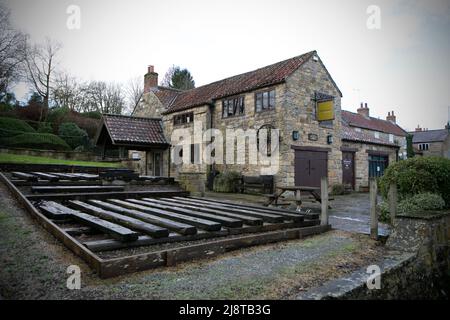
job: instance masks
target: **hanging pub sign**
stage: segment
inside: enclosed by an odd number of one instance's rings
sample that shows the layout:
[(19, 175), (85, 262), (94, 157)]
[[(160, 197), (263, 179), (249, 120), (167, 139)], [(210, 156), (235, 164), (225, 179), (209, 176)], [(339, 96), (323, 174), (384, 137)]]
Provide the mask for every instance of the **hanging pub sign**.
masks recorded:
[(316, 106), (316, 110), (317, 120), (320, 121), (326, 121), (333, 120), (335, 119), (334, 108), (334, 97), (324, 94), (315, 92), (315, 96)]

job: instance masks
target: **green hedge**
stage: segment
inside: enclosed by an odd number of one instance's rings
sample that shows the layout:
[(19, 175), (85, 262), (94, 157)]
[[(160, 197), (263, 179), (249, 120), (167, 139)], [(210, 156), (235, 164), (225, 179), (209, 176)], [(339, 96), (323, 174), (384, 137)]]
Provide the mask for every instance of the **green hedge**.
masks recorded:
[(20, 134), (26, 132), (35, 132), (35, 130), (27, 123), (25, 121), (13, 118), (5, 117), (0, 117), (0, 138), (7, 137), (12, 137)]
[(78, 127), (76, 124), (67, 122), (66, 123), (62, 123), (59, 127), (58, 135), (69, 145), (74, 149), (80, 146), (87, 147), (89, 143), (88, 135), (86, 131)]
[[(421, 193), (411, 196), (405, 198), (398, 203), (397, 208), (397, 212), (400, 214), (423, 213), (426, 211), (431, 211), (442, 210), (445, 206), (445, 202), (441, 195), (427, 192), (428, 193)], [(380, 209), (380, 216), (379, 220), (385, 222), (390, 222), (389, 206), (387, 202), (385, 201), (379, 205)]]
[(213, 189), (215, 192), (228, 193), (236, 192), (237, 183), (241, 175), (237, 172), (231, 171), (228, 172), (224, 172), (217, 175), (214, 180)]
[(379, 181), (382, 196), (387, 199), (390, 183), (397, 183), (399, 200), (405, 199), (417, 194), (424, 193), (431, 193), (440, 195), (444, 199), (446, 207), (450, 209), (450, 159), (439, 157), (417, 157), (406, 160), (397, 162), (387, 168), (383, 176)]
[(36, 149), (47, 150), (53, 150), (64, 151), (71, 150), (70, 146), (63, 140), (59, 137), (55, 135), (47, 133), (24, 133), (13, 137), (0, 139), (0, 143), (9, 147), (24, 148)]

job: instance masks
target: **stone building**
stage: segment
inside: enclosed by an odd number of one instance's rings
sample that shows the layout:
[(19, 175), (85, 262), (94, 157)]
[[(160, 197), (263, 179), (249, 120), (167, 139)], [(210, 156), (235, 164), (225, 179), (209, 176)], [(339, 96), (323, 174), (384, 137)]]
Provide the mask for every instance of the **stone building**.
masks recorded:
[(417, 155), (432, 156), (439, 156), (443, 157), (450, 158), (450, 122), (448, 122), (444, 129), (430, 130), (421, 128), (419, 125), (414, 132), (410, 132), (411, 135), (413, 135), (413, 147)]
[(342, 165), (343, 175), (343, 183), (350, 186), (355, 190), (364, 191), (368, 190), (369, 178), (383, 175), (385, 168), (391, 163), (398, 161), (399, 158), (406, 158), (406, 140), (407, 132), (396, 124), (396, 117), (393, 111), (388, 113), (386, 120), (375, 118), (370, 116), (370, 110), (367, 104), (362, 104), (356, 113), (342, 110), (342, 147), (343, 161)]
[[(369, 176), (380, 176), (387, 165), (406, 155), (406, 132), (397, 125), (394, 112), (388, 114), (385, 121), (370, 117), (367, 104), (358, 109), (358, 114), (341, 110), (341, 92), (315, 50), (259, 69), (228, 78), (186, 91), (180, 91), (158, 85), (158, 75), (150, 65), (145, 78), (144, 93), (132, 116), (160, 118), (166, 140), (172, 146), (159, 157), (161, 173), (175, 177), (189, 190), (203, 189), (210, 173), (232, 171), (248, 176), (273, 175), (275, 185), (298, 185), (318, 187), (322, 176), (327, 177), (330, 185), (345, 183), (357, 190), (364, 190), (368, 185)], [(130, 150), (130, 154), (141, 160), (134, 165), (147, 174), (154, 172), (155, 161), (152, 150)], [(248, 161), (256, 154), (258, 160), (269, 157), (272, 161)], [(223, 146), (223, 154), (211, 145)], [(205, 161), (205, 154), (213, 157), (214, 161)], [(235, 136), (230, 141), (228, 132), (234, 132)], [(222, 154), (225, 162), (217, 161)], [(174, 159), (182, 159), (184, 163), (177, 163)], [(264, 149), (264, 141), (270, 150)], [(208, 129), (216, 130), (205, 134)], [(228, 156), (235, 161), (230, 163)], [(236, 162), (245, 158), (243, 163)]]
[[(170, 166), (170, 174), (186, 184), (199, 181), (196, 186), (204, 183), (210, 170), (225, 171), (236, 171), (244, 175), (255, 176), (266, 174), (273, 174), (275, 184), (320, 186), (320, 177), (327, 176), (331, 185), (342, 183), (341, 120), (341, 93), (315, 50), (308, 53), (249, 72), (186, 91), (178, 91), (159, 86), (153, 67), (149, 67), (148, 73), (145, 77), (145, 92), (142, 100), (132, 115), (143, 117), (161, 116), (166, 137), (172, 145), (171, 159), (177, 156), (190, 157), (192, 163), (174, 164)], [(268, 164), (264, 172), (265, 165), (260, 162), (254, 164), (247, 161), (243, 164), (218, 163), (210, 164), (197, 160), (213, 139), (183, 142), (186, 147), (181, 152), (173, 146), (179, 142), (173, 140), (172, 134), (178, 129), (184, 129), (194, 135), (194, 126), (202, 131), (212, 128), (219, 129), (225, 141), (227, 130), (254, 130), (258, 143), (260, 129), (269, 129), (265, 132), (273, 138), (271, 133), (278, 131), (277, 142), (261, 134), (262, 139), (266, 139), (272, 152), (279, 151), (279, 157), (274, 171)], [(232, 152), (235, 157), (245, 155), (247, 160), (252, 154), (255, 141), (249, 139), (249, 143), (243, 149), (242, 145)], [(226, 146), (224, 141), (224, 152), (228, 152)]]

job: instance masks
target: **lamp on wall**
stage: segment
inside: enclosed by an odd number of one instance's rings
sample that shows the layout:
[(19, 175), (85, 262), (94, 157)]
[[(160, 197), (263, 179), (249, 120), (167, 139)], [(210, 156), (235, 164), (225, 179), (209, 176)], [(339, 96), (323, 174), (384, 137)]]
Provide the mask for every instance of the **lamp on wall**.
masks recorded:
[(332, 144), (333, 142), (333, 138), (332, 134), (328, 134), (330, 135), (327, 135), (327, 144)]
[(293, 131), (292, 134), (292, 138), (295, 142), (296, 141), (299, 139), (299, 132), (297, 131)]

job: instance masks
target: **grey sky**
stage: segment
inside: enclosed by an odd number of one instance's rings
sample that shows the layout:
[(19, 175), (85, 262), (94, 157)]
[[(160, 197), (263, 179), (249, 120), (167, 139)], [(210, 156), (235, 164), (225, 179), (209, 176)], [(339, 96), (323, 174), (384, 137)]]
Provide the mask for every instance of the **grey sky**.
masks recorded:
[[(32, 0), (5, 1), (12, 12), (12, 21), (16, 27), (30, 34), (32, 41), (41, 41), (46, 35), (64, 44), (60, 59), (60, 67), (81, 78), (122, 82), (137, 75), (144, 75), (148, 64), (153, 64), (161, 79), (170, 65), (175, 64), (189, 68), (198, 86), (260, 67), (313, 50), (317, 51), (343, 93), (343, 109), (355, 111), (361, 101), (368, 102), (372, 116), (385, 117), (388, 111), (395, 110), (399, 124), (409, 131), (419, 124), (423, 127), (442, 129), (449, 116), (450, 96), (450, 0), (415, 1), (371, 0), (327, 0), (305, 1), (296, 0), (269, 1), (259, 0), (195, 1), (81, 0)], [(70, 30), (66, 27), (67, 7), (73, 3), (81, 8), (81, 30)], [(381, 30), (369, 30), (365, 24), (369, 16), (366, 11), (369, 5), (378, 5), (381, 10)]]

